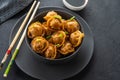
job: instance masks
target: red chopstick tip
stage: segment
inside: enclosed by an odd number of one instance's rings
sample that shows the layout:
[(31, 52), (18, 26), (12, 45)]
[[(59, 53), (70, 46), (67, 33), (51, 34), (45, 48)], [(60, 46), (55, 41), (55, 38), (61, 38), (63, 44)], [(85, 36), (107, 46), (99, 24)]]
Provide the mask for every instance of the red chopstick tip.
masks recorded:
[(6, 54), (7, 52), (8, 56), (11, 52), (11, 50), (7, 50)]

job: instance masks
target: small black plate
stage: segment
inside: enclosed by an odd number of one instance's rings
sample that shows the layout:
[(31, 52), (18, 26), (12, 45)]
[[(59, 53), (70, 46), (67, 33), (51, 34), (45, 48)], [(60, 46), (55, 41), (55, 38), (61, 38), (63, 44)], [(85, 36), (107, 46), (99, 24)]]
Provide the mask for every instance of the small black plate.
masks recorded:
[[(79, 55), (74, 59), (75, 60), (67, 63), (61, 64), (46, 64), (41, 62), (33, 56), (31, 55), (33, 54), (29, 49), (27, 45), (25, 40), (24, 40), (19, 52), (15, 61), (18, 67), (24, 72), (32, 77), (43, 80), (62, 80), (73, 76), (77, 74), (83, 70), (89, 62), (93, 54), (94, 45), (94, 41), (93, 38), (92, 33), (88, 25), (80, 16), (75, 13), (65, 9), (53, 7), (44, 7), (46, 8), (42, 8), (38, 10), (38, 13), (43, 11), (54, 10), (59, 10), (63, 11), (64, 10), (76, 16), (81, 23), (82, 27), (83, 25), (85, 35), (84, 42), (83, 40), (82, 46), (79, 52), (81, 54), (77, 54)], [(24, 14), (24, 16), (20, 18), (13, 28), (12, 32), (11, 33), (9, 42), (11, 42), (11, 41), (16, 33), (25, 16)]]

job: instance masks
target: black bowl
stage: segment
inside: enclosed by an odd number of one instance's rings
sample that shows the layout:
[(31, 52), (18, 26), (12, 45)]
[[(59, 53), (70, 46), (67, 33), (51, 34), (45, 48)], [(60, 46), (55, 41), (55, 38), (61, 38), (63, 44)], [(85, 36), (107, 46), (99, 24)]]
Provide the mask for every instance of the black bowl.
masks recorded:
[[(74, 56), (78, 56), (76, 55), (81, 53), (79, 51), (82, 45), (82, 44), (75, 49), (75, 50), (76, 51), (71, 54), (67, 56), (60, 58), (52, 60), (44, 57), (45, 56), (42, 56), (38, 54), (34, 51), (33, 50), (31, 47), (30, 43), (31, 41), (31, 39), (27, 37), (27, 32), (26, 34), (26, 38), (25, 38), (27, 45), (32, 52), (34, 57), (36, 58), (40, 58), (37, 60), (41, 60), (39, 61), (51, 64), (65, 63), (71, 61), (76, 57)], [(32, 21), (31, 23), (38, 21), (42, 22), (45, 21), (43, 18), (47, 13), (48, 12), (52, 10), (48, 10), (38, 13), (37, 17), (36, 15), (35, 17)], [(60, 15), (65, 19), (69, 19), (74, 16), (76, 15), (74, 15), (69, 13), (69, 12), (61, 10), (53, 10), (56, 12)], [(84, 30), (81, 24), (79, 18), (78, 20), (76, 16), (75, 19), (79, 24), (80, 26), (80, 32), (81, 30), (84, 34)]]

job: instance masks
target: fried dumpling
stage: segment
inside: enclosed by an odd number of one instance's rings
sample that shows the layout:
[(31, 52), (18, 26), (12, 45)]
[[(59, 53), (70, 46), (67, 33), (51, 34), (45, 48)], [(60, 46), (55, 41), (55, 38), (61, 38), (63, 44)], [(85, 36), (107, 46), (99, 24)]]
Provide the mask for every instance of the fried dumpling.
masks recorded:
[(52, 29), (56, 30), (60, 30), (62, 25), (61, 26), (61, 21), (59, 19), (55, 19), (55, 18), (51, 20), (50, 23), (49, 27)]
[(70, 41), (74, 47), (76, 47), (80, 45), (82, 41), (82, 40), (84, 37), (84, 33), (83, 33), (78, 30), (76, 31), (72, 33), (71, 33), (70, 37)]
[(44, 29), (41, 23), (39, 22), (35, 22), (31, 24), (28, 28), (28, 32), (27, 33), (29, 38), (33, 38), (37, 36), (43, 36), (45, 33)]
[(66, 35), (64, 31), (58, 31), (54, 33), (51, 37), (51, 41), (49, 42), (51, 42), (57, 46), (58, 47), (60, 47), (65, 41)]
[(62, 17), (58, 15), (54, 16), (52, 17), (54, 18), (50, 18), (47, 22), (47, 26), (51, 29), (55, 31), (56, 30), (63, 30), (62, 22), (61, 21)]
[(45, 57), (51, 59), (55, 59), (57, 55), (57, 49), (55, 45), (51, 44), (49, 44), (49, 45), (45, 52)]
[(44, 12), (47, 14), (44, 16), (40, 18), (42, 19), (38, 19), (42, 22), (37, 21), (32, 23), (28, 28), (27, 33), (28, 38), (30, 39), (30, 43), (31, 47), (35, 53), (40, 54), (40, 56), (42, 56), (48, 59), (57, 59), (65, 57), (70, 55), (77, 50), (78, 46), (82, 43), (84, 36), (85, 36), (83, 32), (79, 31), (82, 29), (80, 29), (81, 25), (77, 21), (77, 19), (75, 19), (75, 16), (72, 16), (72, 17), (68, 19), (69, 14), (68, 16), (66, 16), (61, 14), (61, 12), (54, 11), (50, 10), (52, 11)]
[(44, 18), (46, 20), (47, 20), (56, 15), (58, 14), (54, 11), (49, 11)]
[(70, 54), (70, 53), (75, 51), (75, 50), (70, 42), (65, 42), (59, 50), (58, 50), (61, 54), (66, 55)]
[(79, 25), (77, 21), (75, 20), (68, 21), (70, 20), (66, 21), (66, 23), (64, 27), (67, 32), (71, 33), (77, 31), (75, 30), (79, 30)]
[(47, 28), (47, 23), (45, 22), (43, 23), (42, 24), (44, 28), (45, 34), (46, 35), (51, 35), (52, 33), (51, 29), (48, 27)]
[(49, 44), (47, 40), (44, 38), (40, 36), (36, 37), (31, 41), (31, 46), (33, 50), (37, 53), (43, 54), (43, 50), (44, 52), (48, 47)]

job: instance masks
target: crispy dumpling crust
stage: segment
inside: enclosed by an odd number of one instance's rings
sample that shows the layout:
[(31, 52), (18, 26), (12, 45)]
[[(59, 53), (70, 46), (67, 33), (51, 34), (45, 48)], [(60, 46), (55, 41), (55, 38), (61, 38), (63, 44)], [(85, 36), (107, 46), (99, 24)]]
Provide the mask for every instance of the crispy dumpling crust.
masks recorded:
[(83, 33), (78, 30), (76, 31), (72, 33), (71, 33), (70, 37), (70, 41), (74, 47), (75, 47), (79, 46), (82, 42), (83, 36), (84, 38), (84, 33)]
[(64, 27), (67, 32), (72, 33), (76, 31), (77, 30), (79, 30), (79, 25), (77, 21), (76, 20), (72, 20), (72, 21), (67, 20), (65, 26)]
[(28, 28), (28, 32), (27, 33), (29, 38), (33, 38), (37, 36), (43, 36), (45, 33), (44, 28), (40, 22), (35, 22), (31, 24)]
[(58, 14), (54, 11), (49, 11), (44, 18), (46, 20), (47, 20), (56, 15)]
[(47, 26), (47, 22), (43, 22), (42, 24), (44, 28), (45, 34), (46, 35), (50, 35), (54, 32), (48, 27)]
[(55, 45), (51, 44), (49, 44), (49, 45), (45, 52), (45, 57), (51, 59), (55, 59), (57, 55), (57, 50)]
[[(61, 19), (55, 17), (51, 17), (51, 18), (47, 20), (47, 25), (50, 29), (54, 31), (59, 30), (63, 30), (65, 28), (62, 26), (62, 22)], [(55, 15), (58, 16), (60, 15)]]
[(56, 47), (60, 47), (65, 41), (66, 35), (64, 31), (58, 31), (54, 33), (51, 38), (51, 42), (56, 45), (58, 46)]
[(49, 44), (47, 40), (44, 38), (40, 36), (36, 37), (31, 41), (31, 46), (33, 50), (37, 53), (43, 54), (43, 52), (47, 49)]
[(70, 53), (75, 51), (75, 50), (70, 42), (65, 42), (59, 50), (58, 50), (61, 54), (66, 55), (70, 54)]

